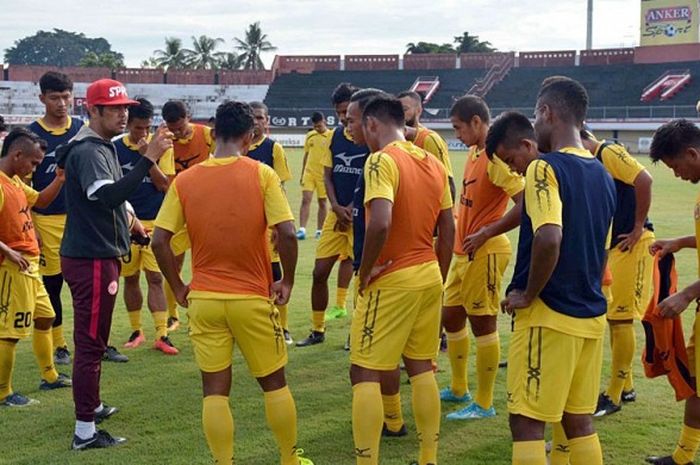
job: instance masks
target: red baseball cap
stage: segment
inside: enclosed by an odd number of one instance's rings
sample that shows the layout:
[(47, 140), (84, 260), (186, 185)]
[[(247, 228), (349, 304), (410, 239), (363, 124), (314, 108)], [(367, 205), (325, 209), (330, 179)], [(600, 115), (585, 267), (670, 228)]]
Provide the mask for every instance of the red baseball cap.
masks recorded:
[(91, 83), (87, 89), (86, 98), (88, 105), (137, 105), (140, 103), (128, 98), (127, 91), (124, 85), (118, 81), (110, 79), (101, 79)]

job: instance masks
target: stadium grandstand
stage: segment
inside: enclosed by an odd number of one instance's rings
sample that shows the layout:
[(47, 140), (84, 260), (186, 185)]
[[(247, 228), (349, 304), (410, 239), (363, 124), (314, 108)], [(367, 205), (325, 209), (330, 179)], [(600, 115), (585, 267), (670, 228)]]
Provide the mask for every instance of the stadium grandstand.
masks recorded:
[[(394, 93), (408, 89), (416, 90), (425, 96), (423, 119), (427, 125), (448, 135), (450, 129), (447, 112), (453, 101), (468, 92), (484, 97), (496, 115), (505, 109), (516, 109), (531, 115), (538, 86), (546, 76), (563, 75), (578, 79), (590, 93), (589, 124), (609, 137), (623, 141), (633, 150), (643, 152), (653, 130), (664, 120), (675, 117), (697, 118), (696, 103), (700, 94), (700, 43), (596, 50), (457, 54), (276, 56), (270, 71), (177, 70), (143, 69), (63, 68), (76, 81), (74, 113), (82, 114), (82, 103), (87, 84), (96, 79), (111, 76), (125, 83), (130, 95), (147, 97), (158, 108), (169, 99), (179, 99), (187, 102), (194, 120), (205, 121), (213, 114), (217, 104), (224, 100), (263, 101), (270, 107), (271, 125), (280, 136), (300, 134), (311, 125), (310, 116), (313, 111), (324, 111), (332, 126), (335, 122), (329, 99), (332, 89), (340, 82), (351, 82), (361, 87), (378, 87)], [(49, 67), (5, 65), (0, 86), (0, 110), (9, 124), (25, 124), (42, 114), (42, 106), (38, 99), (38, 79)], [(292, 146), (298, 137), (286, 138)]]

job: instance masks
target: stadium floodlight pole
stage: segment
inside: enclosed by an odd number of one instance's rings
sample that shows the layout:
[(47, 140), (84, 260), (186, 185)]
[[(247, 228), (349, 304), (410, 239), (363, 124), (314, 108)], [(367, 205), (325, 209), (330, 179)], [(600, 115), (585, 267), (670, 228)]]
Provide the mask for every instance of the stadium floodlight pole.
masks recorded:
[(593, 21), (593, 0), (587, 0), (587, 30), (586, 45), (586, 49), (588, 50), (592, 49), (592, 43)]

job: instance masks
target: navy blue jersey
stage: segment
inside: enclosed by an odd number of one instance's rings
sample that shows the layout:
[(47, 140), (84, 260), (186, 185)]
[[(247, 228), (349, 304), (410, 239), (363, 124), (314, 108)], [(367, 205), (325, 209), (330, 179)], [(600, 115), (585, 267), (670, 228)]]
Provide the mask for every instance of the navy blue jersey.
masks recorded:
[(365, 198), (365, 187), (364, 176), (360, 175), (354, 191), (353, 202), (353, 253), (354, 257), (353, 264), (353, 268), (356, 272), (359, 269), (361, 262), (363, 250), (366, 224), (365, 217), (364, 196)]
[[(165, 197), (165, 193), (158, 191), (152, 182), (150, 176), (146, 176), (137, 190), (129, 197), (128, 201), (133, 207), (138, 219), (143, 220), (155, 220)], [(115, 140), (114, 144), (123, 175), (126, 175), (142, 157), (136, 146), (128, 142), (128, 134)]]
[(337, 202), (342, 206), (347, 206), (352, 202), (354, 193), (358, 180), (362, 175), (364, 165), (368, 155), (369, 150), (366, 146), (358, 145), (353, 142), (345, 132), (344, 127), (339, 125), (334, 131), (330, 144), (330, 150), (332, 158), (332, 179)]
[[(559, 185), (559, 193), (562, 203), (562, 237), (559, 260), (551, 277), (539, 295), (543, 302), (554, 311), (577, 318), (593, 318), (606, 314), (607, 302), (601, 291), (601, 282), (606, 254), (606, 242), (615, 210), (616, 200), (615, 186), (611, 177), (602, 165), (594, 158), (586, 158), (568, 153), (553, 152), (542, 156), (532, 163), (547, 162), (553, 170)], [(534, 234), (531, 219), (527, 212), (524, 199), (521, 220), (517, 259), (512, 282), (506, 292), (515, 289), (526, 290), (531, 260), (537, 258), (531, 256)], [(547, 179), (536, 179), (535, 189), (547, 193)]]
[(274, 169), (274, 155), (273, 150), (275, 142), (266, 136), (258, 146), (248, 151), (247, 156), (267, 165)]
[[(48, 130), (38, 121), (35, 121), (26, 127), (48, 143), (45, 156), (42, 162), (36, 169), (32, 176), (32, 185), (35, 190), (40, 191), (47, 187), (55, 178), (56, 165), (55, 156), (55, 152), (56, 148), (66, 143), (76, 135), (79, 130), (84, 124), (82, 120), (75, 118), (70, 118), (70, 124), (67, 128)], [(62, 187), (58, 195), (50, 205), (44, 208), (32, 208), (38, 213), (46, 215), (66, 214), (64, 191)]]

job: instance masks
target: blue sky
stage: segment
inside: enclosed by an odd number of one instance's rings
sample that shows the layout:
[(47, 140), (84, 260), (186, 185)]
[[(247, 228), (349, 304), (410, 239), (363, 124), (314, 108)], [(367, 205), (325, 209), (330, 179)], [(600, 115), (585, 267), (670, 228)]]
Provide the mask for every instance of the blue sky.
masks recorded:
[[(0, 51), (10, 47), (16, 39), (32, 34), (41, 29), (59, 28), (82, 32), (91, 37), (105, 37), (116, 50), (124, 53), (127, 65), (136, 66), (156, 49), (162, 48), (165, 36), (180, 37), (188, 47), (192, 36), (204, 34), (225, 39), (222, 51), (233, 48), (232, 37), (242, 37), (248, 23), (259, 21), (280, 54), (311, 54), (403, 53), (408, 42), (426, 41), (444, 43), (467, 30), (503, 50), (556, 50), (585, 48), (586, 0), (553, 1), (549, 0), (434, 0), (430, 1), (400, 0), (355, 0), (351, 1), (281, 0), (194, 0), (186, 3), (160, 0), (107, 2), (90, 0), (69, 0), (57, 8), (54, 1), (0, 0), (3, 22), (0, 28)], [(640, 0), (596, 0), (594, 10), (594, 48), (638, 45)], [(273, 53), (264, 58), (269, 65)]]

